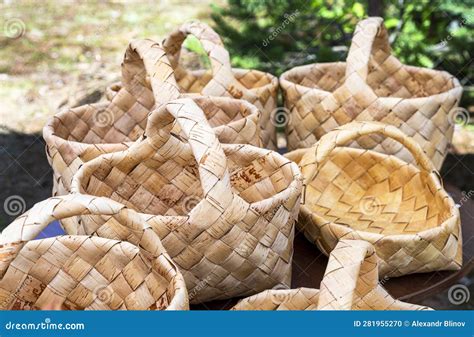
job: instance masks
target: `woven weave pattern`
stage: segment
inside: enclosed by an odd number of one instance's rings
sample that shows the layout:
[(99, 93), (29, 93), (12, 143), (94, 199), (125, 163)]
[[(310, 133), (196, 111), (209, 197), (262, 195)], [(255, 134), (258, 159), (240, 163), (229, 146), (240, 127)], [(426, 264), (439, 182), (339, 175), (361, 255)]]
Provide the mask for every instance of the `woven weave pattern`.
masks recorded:
[[(169, 56), (171, 64), (175, 70), (176, 79), (183, 92), (190, 93), (199, 93), (204, 95), (221, 96), (228, 96), (246, 100), (255, 105), (262, 113), (260, 123), (263, 147), (276, 150), (276, 137), (274, 125), (272, 121), (274, 112), (277, 106), (278, 80), (273, 75), (256, 70), (232, 69), (228, 52), (225, 48), (219, 35), (209, 26), (201, 22), (187, 22), (173, 32), (169, 36), (163, 43), (164, 48)], [(211, 71), (200, 70), (196, 71), (188, 71), (179, 64), (179, 58), (182, 44), (188, 35), (193, 35), (200, 41), (210, 60)]]
[[(293, 251), (294, 223), (299, 210), (299, 201), (301, 190), (301, 177), (297, 165), (274, 152), (247, 145), (220, 145), (200, 108), (191, 99), (181, 99), (170, 103), (150, 116), (145, 140), (135, 144), (126, 151), (103, 155), (85, 164), (74, 178), (73, 191), (112, 198), (143, 213), (148, 222), (158, 234), (167, 250), (184, 275), (192, 303), (252, 294), (279, 285), (289, 286)], [(114, 221), (104, 217), (83, 217), (81, 224), (76, 224), (78, 233), (86, 234), (117, 231)], [(170, 135), (175, 119), (188, 139), (188, 145)]]
[[(122, 205), (100, 198), (70, 195), (62, 197), (51, 198), (37, 204), (29, 211), (18, 218), (3, 231), (0, 237), (0, 309), (19, 310), (26, 310), (43, 308), (53, 303), (60, 305), (62, 309), (77, 310), (137, 310), (188, 309), (188, 299), (183, 277), (169, 258), (156, 235), (137, 213), (127, 209)], [(109, 215), (116, 221), (117, 227), (122, 226), (122, 232), (127, 229), (136, 242), (147, 251), (145, 255), (138, 248), (130, 243), (105, 238), (71, 235), (61, 236), (47, 239), (33, 240), (51, 221), (71, 216), (88, 213)], [(111, 237), (106, 233), (101, 233), (106, 237)]]
[[(51, 119), (45, 128), (43, 134), (47, 144), (47, 154), (54, 173), (54, 195), (62, 195), (69, 193), (72, 178), (80, 165), (102, 154), (126, 149), (144, 133), (148, 115), (153, 107), (167, 102), (172, 98), (176, 98), (180, 96), (167, 56), (159, 45), (150, 40), (133, 41), (128, 47), (123, 66), (123, 79), (124, 85), (112, 99), (109, 104), (94, 104), (83, 106), (59, 113)], [(224, 143), (240, 143), (261, 146), (261, 134), (258, 126), (261, 115), (257, 109), (248, 102), (236, 99), (215, 97), (217, 98), (196, 98), (196, 102), (204, 110), (209, 121), (216, 131), (220, 141)]]
[[(339, 239), (363, 239), (372, 243), (381, 259), (380, 269), (381, 275), (398, 276), (411, 273), (459, 269), (462, 262), (462, 244), (459, 212), (452, 199), (442, 187), (438, 173), (417, 143), (394, 127), (374, 122), (354, 122), (338, 128), (322, 137), (313, 148), (297, 150), (285, 155), (290, 159), (298, 163), (302, 170), (306, 187), (298, 225), (305, 232), (305, 236), (327, 254), (335, 247)], [(418, 167), (402, 161), (395, 156), (378, 153), (373, 151), (342, 147), (359, 137), (375, 134), (389, 137), (401, 143), (414, 157)]]
[(268, 290), (240, 301), (237, 305), (231, 309), (235, 310), (429, 310), (430, 308), (405, 303), (392, 298), (380, 284), (378, 276), (378, 259), (372, 246), (366, 242), (355, 240), (341, 240), (331, 253), (326, 271), (321, 284), (321, 289), (303, 288), (283, 290)]
[[(454, 114), (462, 93), (462, 88), (457, 79), (445, 72), (413, 67), (404, 65), (392, 55), (387, 32), (381, 18), (370, 18), (359, 22), (355, 31), (346, 63), (329, 63), (315, 64), (297, 67), (283, 74), (280, 79), (285, 99), (285, 106), (290, 110), (289, 123), (287, 127), (288, 147), (291, 150), (310, 147), (325, 134), (336, 127), (354, 121), (378, 121), (395, 126), (417, 141), (434, 164), (436, 169), (440, 168), (447, 153), (447, 148), (452, 139)], [(403, 148), (393, 141), (372, 137), (365, 137), (350, 145), (397, 156), (403, 160), (410, 162), (412, 158), (403, 152)]]

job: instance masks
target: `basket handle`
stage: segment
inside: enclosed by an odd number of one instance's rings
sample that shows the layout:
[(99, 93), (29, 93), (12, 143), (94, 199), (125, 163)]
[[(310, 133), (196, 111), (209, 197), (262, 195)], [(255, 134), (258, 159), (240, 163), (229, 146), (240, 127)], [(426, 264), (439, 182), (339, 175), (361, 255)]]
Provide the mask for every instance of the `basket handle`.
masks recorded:
[(236, 80), (232, 71), (229, 53), (225, 48), (219, 35), (207, 24), (197, 21), (192, 21), (183, 24), (169, 35), (163, 42), (163, 46), (169, 57), (172, 67), (178, 71), (186, 72), (183, 68), (179, 67), (179, 61), (182, 44), (188, 35), (194, 35), (201, 43), (209, 58), (213, 75), (212, 79), (201, 92), (202, 95), (219, 96), (228, 96), (247, 99), (254, 97), (249, 90), (248, 90)]
[(148, 137), (149, 143), (162, 154), (173, 156), (176, 142), (171, 135), (171, 131), (175, 120), (181, 126), (183, 133), (187, 138), (194, 156), (198, 164), (198, 169), (205, 198), (212, 204), (219, 204), (223, 209), (230, 204), (234, 196), (231, 189), (230, 178), (227, 166), (227, 159), (219, 141), (208, 122), (202, 109), (190, 98), (182, 98), (171, 102), (153, 111), (149, 117), (144, 137)]
[(340, 240), (334, 249), (330, 254), (328, 264), (323, 279), (321, 283), (317, 310), (431, 310), (430, 308), (402, 302), (393, 298), (383, 287), (383, 283), (389, 279), (385, 278), (379, 281), (378, 264), (378, 259), (374, 247), (366, 241), (360, 240)]
[(384, 25), (383, 17), (370, 17), (359, 22), (356, 27), (346, 61), (345, 85), (355, 92), (363, 90), (370, 90), (373, 94), (373, 91), (367, 83), (367, 79), (370, 71), (369, 67), (370, 61), (374, 59), (375, 53), (383, 53), (390, 58), (391, 63), (396, 62), (402, 64), (393, 56), (391, 56), (391, 49), (388, 37), (388, 33)]
[(27, 212), (20, 216), (4, 229), (0, 236), (0, 278), (2, 277), (10, 264), (28, 241), (35, 239), (39, 233), (53, 221), (80, 215), (108, 215), (114, 217), (118, 223), (126, 227), (131, 236), (135, 238), (138, 243), (137, 245), (154, 256), (159, 256), (165, 251), (158, 236), (146, 222), (140, 214), (115, 201), (106, 198), (80, 194), (71, 194), (66, 196), (52, 197), (36, 204)]
[(126, 51), (122, 65), (122, 76), (123, 90), (127, 91), (136, 97), (143, 96), (143, 90), (147, 90), (151, 86), (156, 106), (163, 104), (180, 96), (180, 91), (174, 75), (174, 71), (163, 48), (157, 43), (149, 39), (135, 40), (130, 42)]
[(380, 134), (397, 141), (407, 148), (413, 156), (419, 168), (430, 174), (434, 174), (440, 182), (439, 175), (430, 160), (417, 142), (405, 134), (394, 126), (378, 122), (361, 122), (355, 121), (336, 128), (326, 134), (310, 149), (305, 153), (299, 165), (301, 168), (304, 177), (304, 185), (309, 185), (313, 180), (319, 168), (328, 158), (330, 153), (337, 147), (342, 146), (360, 137), (372, 134)]

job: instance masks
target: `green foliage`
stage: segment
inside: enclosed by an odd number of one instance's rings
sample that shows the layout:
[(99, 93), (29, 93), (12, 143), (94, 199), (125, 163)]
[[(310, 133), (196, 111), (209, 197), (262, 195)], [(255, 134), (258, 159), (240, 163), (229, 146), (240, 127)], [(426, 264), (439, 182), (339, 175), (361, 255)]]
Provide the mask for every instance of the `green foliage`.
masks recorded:
[(317, 62), (344, 60), (348, 49), (355, 26), (360, 19), (372, 15), (382, 16), (389, 31), (394, 53), (406, 64), (444, 69), (457, 76), (466, 85), (472, 85), (473, 74), (472, 59), (473, 44), (474, 9), (474, 0), (389, 0), (385, 1), (371, 0), (362, 1), (342, 0), (265, 0), (228, 0), (225, 6), (213, 6), (212, 16), (217, 30), (225, 39), (226, 45), (233, 56), (233, 65), (245, 67), (249, 65), (278, 74), (287, 69), (296, 65)]

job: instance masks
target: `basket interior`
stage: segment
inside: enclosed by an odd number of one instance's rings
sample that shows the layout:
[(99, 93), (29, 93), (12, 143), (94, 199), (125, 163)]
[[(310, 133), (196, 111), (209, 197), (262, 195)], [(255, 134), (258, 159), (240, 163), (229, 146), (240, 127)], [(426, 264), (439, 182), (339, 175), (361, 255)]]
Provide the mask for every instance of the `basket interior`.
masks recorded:
[[(85, 177), (80, 183), (85, 193), (97, 196), (105, 196), (122, 203), (139, 212), (148, 214), (182, 216), (188, 215), (191, 210), (202, 198), (203, 194), (196, 162), (188, 145), (184, 145), (182, 150), (177, 149), (175, 157), (162, 161), (150, 159), (136, 165), (128, 163), (111, 163), (105, 160), (93, 171), (91, 177)], [(249, 151), (247, 146), (230, 145), (224, 147), (227, 157), (233, 191), (249, 203), (261, 201), (272, 197), (288, 188), (294, 179), (294, 172), (285, 159), (270, 152), (252, 147)]]
[(313, 181), (306, 191), (306, 205), (312, 213), (326, 220), (358, 230), (388, 235), (395, 234), (411, 234), (441, 225), (451, 214), (441, 194), (437, 192), (427, 175), (411, 164), (404, 162), (393, 156), (381, 154), (373, 151), (368, 151), (343, 147), (333, 150), (328, 159), (318, 171)]
[[(202, 69), (198, 70), (193, 70), (186, 72), (179, 72), (175, 73), (178, 84), (184, 92), (193, 93), (200, 93), (212, 78), (212, 74), (211, 70)], [(250, 90), (256, 90), (268, 86), (272, 86), (273, 76), (267, 73), (257, 70), (237, 69), (233, 69), (234, 75), (238, 82), (246, 88)]]
[[(421, 68), (408, 66), (404, 66), (396, 72), (385, 69), (383, 65), (376, 67), (372, 65), (367, 81), (369, 85), (379, 97), (392, 97), (407, 98), (424, 97), (439, 94), (454, 88), (454, 83), (451, 76), (447, 73)], [(345, 63), (339, 62), (337, 63), (328, 63), (314, 64), (296, 68), (286, 73), (283, 77), (290, 82), (309, 88), (318, 89), (328, 92), (333, 92), (341, 86), (344, 82), (346, 68)]]
[[(151, 108), (139, 108), (135, 105), (125, 110), (117, 108), (118, 104), (122, 101), (114, 99), (114, 103), (109, 104), (105, 103), (92, 104), (74, 108), (62, 113), (58, 114), (53, 123), (54, 134), (59, 137), (66, 140), (89, 144), (101, 144), (129, 142), (136, 141), (143, 133), (146, 126), (147, 118)], [(225, 100), (225, 101), (214, 100), (211, 98), (198, 97), (193, 100), (201, 107), (205, 114), (211, 127), (215, 127), (222, 126), (249, 116), (252, 112), (249, 107), (238, 101)]]
[(63, 310), (95, 310), (118, 309), (141, 310), (149, 309), (156, 310), (165, 309), (174, 297), (174, 285), (157, 270), (152, 270), (149, 264), (144, 264), (144, 258), (137, 247), (125, 242), (113, 241), (97, 237), (77, 236), (61, 236), (52, 238), (31, 241), (26, 244), (12, 263), (0, 283), (0, 293), (8, 291), (10, 298), (8, 306), (10, 310), (53, 309), (58, 306)]

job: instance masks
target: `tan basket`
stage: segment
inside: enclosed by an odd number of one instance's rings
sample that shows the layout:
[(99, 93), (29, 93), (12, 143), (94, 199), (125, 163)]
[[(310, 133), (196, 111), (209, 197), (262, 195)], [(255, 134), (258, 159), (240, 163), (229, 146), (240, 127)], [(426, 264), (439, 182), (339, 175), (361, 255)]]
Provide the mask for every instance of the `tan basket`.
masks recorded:
[[(326, 255), (332, 250), (340, 239), (363, 239), (373, 244), (378, 255), (381, 259), (380, 273), (391, 277), (412, 273), (459, 269), (462, 263), (462, 242), (459, 212), (452, 199), (443, 188), (439, 174), (417, 143), (395, 127), (373, 122), (353, 122), (337, 128), (321, 138), (313, 148), (296, 150), (285, 155), (290, 159), (298, 163), (302, 170), (305, 188), (298, 225), (308, 239), (316, 244)], [(415, 159), (417, 166), (405, 162), (396, 157), (369, 150), (341, 147), (360, 137), (379, 134), (399, 142), (408, 149)]]
[[(285, 100), (285, 106), (289, 111), (287, 133), (289, 150), (310, 147), (325, 134), (336, 127), (354, 121), (378, 121), (395, 126), (417, 141), (434, 164), (436, 169), (440, 169), (453, 136), (453, 117), (462, 93), (462, 88), (457, 79), (445, 72), (432, 70), (404, 65), (392, 55), (387, 32), (381, 18), (368, 18), (357, 25), (347, 59), (346, 63), (324, 63), (301, 66), (285, 72), (280, 78)], [(388, 154), (393, 154), (405, 161), (411, 160), (410, 156), (394, 141), (371, 138), (363, 138), (351, 146), (365, 148)]]
[[(47, 154), (54, 173), (54, 184), (53, 195), (69, 194), (72, 177), (81, 165), (101, 154), (124, 150), (142, 135), (146, 125), (148, 115), (154, 106), (158, 106), (180, 96), (167, 56), (159, 45), (150, 40), (140, 40), (129, 43), (122, 67), (122, 74), (124, 85), (112, 99), (110, 103), (104, 103), (87, 105), (61, 112), (54, 116), (44, 128), (43, 135), (47, 145)], [(259, 126), (260, 112), (251, 104), (242, 100), (227, 98), (202, 98), (195, 100), (204, 111), (212, 126), (215, 127), (220, 141), (224, 143), (241, 143), (261, 146)]]
[[(175, 73), (175, 77), (182, 93), (200, 94), (204, 95), (232, 97), (245, 100), (255, 105), (261, 113), (260, 120), (262, 146), (269, 149), (277, 149), (276, 142), (275, 119), (277, 112), (278, 79), (272, 74), (254, 70), (231, 68), (230, 57), (219, 36), (211, 27), (202, 22), (195, 21), (184, 24), (172, 33), (164, 40), (163, 44)], [(193, 35), (200, 41), (210, 60), (211, 69), (186, 70), (179, 62), (182, 45), (188, 35)], [(106, 96), (110, 101), (122, 87), (120, 83), (114, 83), (106, 89)]]
[(232, 310), (431, 310), (430, 308), (406, 303), (396, 300), (389, 295), (379, 282), (377, 265), (378, 259), (373, 246), (366, 242), (357, 240), (341, 240), (330, 254), (328, 265), (321, 284), (321, 289), (304, 288), (281, 290), (268, 290), (240, 301)]
[[(161, 244), (160, 240), (139, 214), (105, 198), (94, 198), (89, 196), (69, 195), (47, 199), (37, 204), (30, 210), (18, 218), (1, 233), (0, 240), (0, 310), (26, 310), (53, 307), (57, 305), (64, 309), (77, 310), (143, 310), (147, 309), (156, 310), (166, 309), (181, 310), (188, 309), (188, 298), (183, 277), (171, 260)], [(144, 251), (131, 243), (97, 237), (67, 235), (44, 239), (34, 240), (37, 236), (50, 222), (81, 214), (100, 214), (112, 216), (117, 229), (128, 232), (130, 236)], [(111, 233), (101, 232), (102, 236), (110, 237)]]
[[(286, 286), (290, 284), (293, 249), (294, 223), (298, 213), (302, 182), (298, 166), (275, 152), (247, 145), (220, 145), (200, 108), (189, 98), (175, 101), (157, 110), (150, 118), (144, 141), (135, 144), (126, 151), (103, 155), (85, 164), (77, 173), (73, 182), (73, 191), (111, 198), (137, 210), (145, 215), (185, 277), (191, 303), (248, 295), (277, 286)], [(80, 234), (90, 234), (114, 230), (115, 224), (106, 217), (83, 217), (75, 230)], [(169, 135), (175, 118), (188, 138), (188, 145)]]

